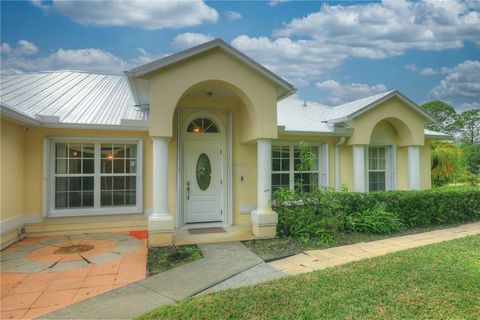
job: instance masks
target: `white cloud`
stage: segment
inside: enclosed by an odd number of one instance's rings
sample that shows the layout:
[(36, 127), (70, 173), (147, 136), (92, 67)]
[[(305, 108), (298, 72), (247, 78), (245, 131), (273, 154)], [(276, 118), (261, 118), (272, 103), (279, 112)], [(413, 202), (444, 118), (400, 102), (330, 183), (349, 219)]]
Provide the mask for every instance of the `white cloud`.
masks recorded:
[[(350, 5), (323, 5), (319, 11), (291, 20), (273, 33), (273, 38), (242, 35), (232, 41), (233, 45), (271, 69), (276, 71), (286, 78), (295, 78), (302, 77), (305, 81), (322, 75), (351, 57), (378, 59), (401, 55), (408, 50), (439, 50), (462, 47), (467, 40), (480, 45), (480, 13), (475, 10), (475, 2), (441, 1), (408, 2), (400, 0), (392, 0), (379, 3), (365, 3)], [(430, 75), (433, 69), (422, 72)]]
[(474, 102), (470, 103), (464, 103), (460, 105), (456, 110), (460, 112), (474, 109), (480, 109), (480, 102)]
[(218, 19), (218, 12), (200, 0), (185, 1), (141, 0), (120, 0), (78, 1), (54, 0), (51, 5), (41, 1), (36, 0), (31, 2), (46, 12), (53, 12), (68, 17), (81, 24), (98, 26), (102, 27), (117, 26), (128, 26), (141, 28), (149, 30), (153, 30), (169, 28), (181, 28), (199, 25), (206, 22), (216, 23)]
[(192, 47), (212, 40), (215, 38), (211, 36), (199, 33), (195, 33), (187, 32), (188, 33), (183, 33), (178, 35), (174, 38), (170, 44), (171, 44), (171, 46), (177, 49), (184, 49)]
[(268, 3), (269, 6), (273, 7), (277, 6), (277, 5), (282, 3), (289, 2), (289, 0), (270, 0)]
[(17, 42), (17, 46), (16, 47), (12, 47), (9, 43), (2, 43), (0, 49), (0, 53), (3, 54), (13, 56), (27, 56), (37, 54), (38, 50), (37, 46), (31, 42), (25, 40), (21, 40)]
[(423, 76), (429, 76), (438, 74), (443, 72), (444, 74), (445, 72), (445, 68), (443, 68), (440, 70), (434, 70), (434, 69), (429, 67), (427, 68), (419, 68), (415, 65), (417, 64), (407, 64), (403, 67), (407, 70), (414, 72), (416, 72)]
[(475, 99), (480, 100), (480, 61), (473, 61), (467, 60), (450, 69), (444, 68), (444, 72), (448, 74), (442, 81), (429, 92), (429, 96), (436, 99), (448, 99), (455, 102), (461, 99)]
[(241, 20), (243, 18), (241, 14), (239, 12), (233, 11), (229, 11), (225, 13), (228, 20), (233, 21)]
[(38, 52), (38, 48), (32, 42), (24, 41), (23, 44), (13, 48), (7, 42), (1, 45), (2, 58), (1, 69), (2, 73), (15, 73), (54, 70), (77, 70), (104, 73), (120, 73), (134, 66), (146, 63), (154, 59), (155, 57), (142, 48), (138, 48), (139, 55), (131, 60), (127, 61), (105, 50), (97, 48), (71, 49), (59, 49), (49, 55), (31, 57), (32, 52)]
[(331, 105), (338, 105), (384, 92), (388, 90), (384, 84), (379, 84), (371, 86), (367, 84), (359, 83), (354, 83), (343, 85), (338, 82), (334, 80), (328, 80), (316, 83), (316, 87), (322, 95), (321, 102)]

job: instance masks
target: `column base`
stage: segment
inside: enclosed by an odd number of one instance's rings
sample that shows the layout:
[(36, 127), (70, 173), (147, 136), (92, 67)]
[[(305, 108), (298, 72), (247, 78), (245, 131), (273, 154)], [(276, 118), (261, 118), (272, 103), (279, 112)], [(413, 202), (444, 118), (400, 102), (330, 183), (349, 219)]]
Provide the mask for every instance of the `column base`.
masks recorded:
[(271, 210), (255, 210), (251, 212), (252, 231), (255, 236), (261, 238), (274, 238), (276, 235), (276, 228), (278, 220), (278, 215), (275, 211)]
[(151, 215), (148, 220), (148, 247), (157, 246), (167, 246), (173, 244), (173, 231), (174, 229), (173, 224), (173, 220), (171, 215)]

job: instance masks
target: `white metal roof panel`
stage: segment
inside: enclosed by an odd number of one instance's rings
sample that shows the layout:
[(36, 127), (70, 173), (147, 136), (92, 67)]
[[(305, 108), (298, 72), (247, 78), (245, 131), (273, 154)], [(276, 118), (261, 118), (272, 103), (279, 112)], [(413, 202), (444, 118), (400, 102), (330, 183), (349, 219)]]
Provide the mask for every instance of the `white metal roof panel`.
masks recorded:
[(100, 74), (72, 71), (60, 71), (56, 72), (44, 72), (9, 75), (2, 74), (0, 85), (0, 99), (1, 103), (34, 118), (38, 115), (59, 117), (61, 123), (67, 123), (97, 125), (120, 125), (122, 119), (133, 120), (145, 120), (145, 112), (139, 110), (135, 106), (134, 100), (128, 84), (127, 76), (122, 75)]

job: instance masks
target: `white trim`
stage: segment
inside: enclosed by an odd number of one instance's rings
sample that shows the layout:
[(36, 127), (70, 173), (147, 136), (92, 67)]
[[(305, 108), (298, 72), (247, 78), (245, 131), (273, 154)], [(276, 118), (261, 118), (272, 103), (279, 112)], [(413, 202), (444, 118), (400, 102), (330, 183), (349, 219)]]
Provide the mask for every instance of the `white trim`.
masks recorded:
[(340, 192), (340, 146), (344, 144), (346, 140), (346, 138), (345, 137), (341, 137), (339, 141), (335, 144), (334, 149), (334, 157), (335, 165), (334, 169), (335, 175), (335, 190)]
[(1, 221), (0, 228), (1, 232), (1, 236), (7, 233), (17, 229), (23, 226), (25, 222), (24, 223), (24, 219), (23, 215), (18, 215)]
[[(109, 137), (105, 138), (95, 137), (45, 137), (43, 149), (43, 183), (42, 196), (43, 200), (42, 217), (61, 217), (84, 216), (101, 215), (124, 214), (143, 214), (143, 138), (113, 138)], [(94, 188), (94, 208), (89, 208), (59, 209), (55, 209), (55, 184), (53, 181), (55, 173), (55, 142), (76, 142), (95, 143)], [(137, 168), (136, 173), (131, 176), (136, 176), (136, 206), (131, 206), (105, 207), (100, 207), (100, 181), (101, 177), (100, 170), (100, 143), (136, 143), (137, 147)]]
[(410, 145), (407, 147), (408, 167), (408, 188), (411, 190), (416, 190), (420, 189), (420, 160), (419, 147)]
[(363, 192), (366, 190), (365, 167), (365, 145), (353, 145), (353, 156), (352, 160), (353, 164), (353, 192)]

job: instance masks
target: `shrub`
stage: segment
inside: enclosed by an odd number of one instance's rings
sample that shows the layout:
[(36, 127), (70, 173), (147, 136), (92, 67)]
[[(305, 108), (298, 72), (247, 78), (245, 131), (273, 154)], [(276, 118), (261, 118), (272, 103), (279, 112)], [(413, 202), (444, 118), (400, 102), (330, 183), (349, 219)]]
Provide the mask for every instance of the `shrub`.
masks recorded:
[(402, 220), (398, 218), (398, 216), (390, 212), (386, 212), (386, 203), (378, 203), (373, 207), (363, 212), (351, 215), (345, 217), (345, 221), (344, 225), (346, 231), (380, 234), (386, 234), (401, 230), (404, 226)]
[[(393, 191), (364, 193), (348, 192), (335, 192), (328, 190), (320, 190), (310, 193), (301, 193), (283, 190), (274, 194), (275, 199), (272, 203), (272, 207), (279, 215), (277, 231), (280, 236), (287, 236), (303, 238), (316, 237), (333, 234), (339, 230), (344, 231), (350, 231), (352, 227), (350, 222), (364, 215), (369, 216), (362, 221), (377, 221), (382, 218), (391, 220), (387, 224), (392, 225), (393, 218), (397, 218), (406, 227), (419, 227), (440, 224), (469, 222), (480, 219), (480, 187), (443, 187), (429, 190), (417, 191)], [(381, 232), (391, 232), (395, 230), (391, 230)], [(284, 196), (279, 198), (278, 194)], [(357, 227), (356, 231), (360, 231)]]

